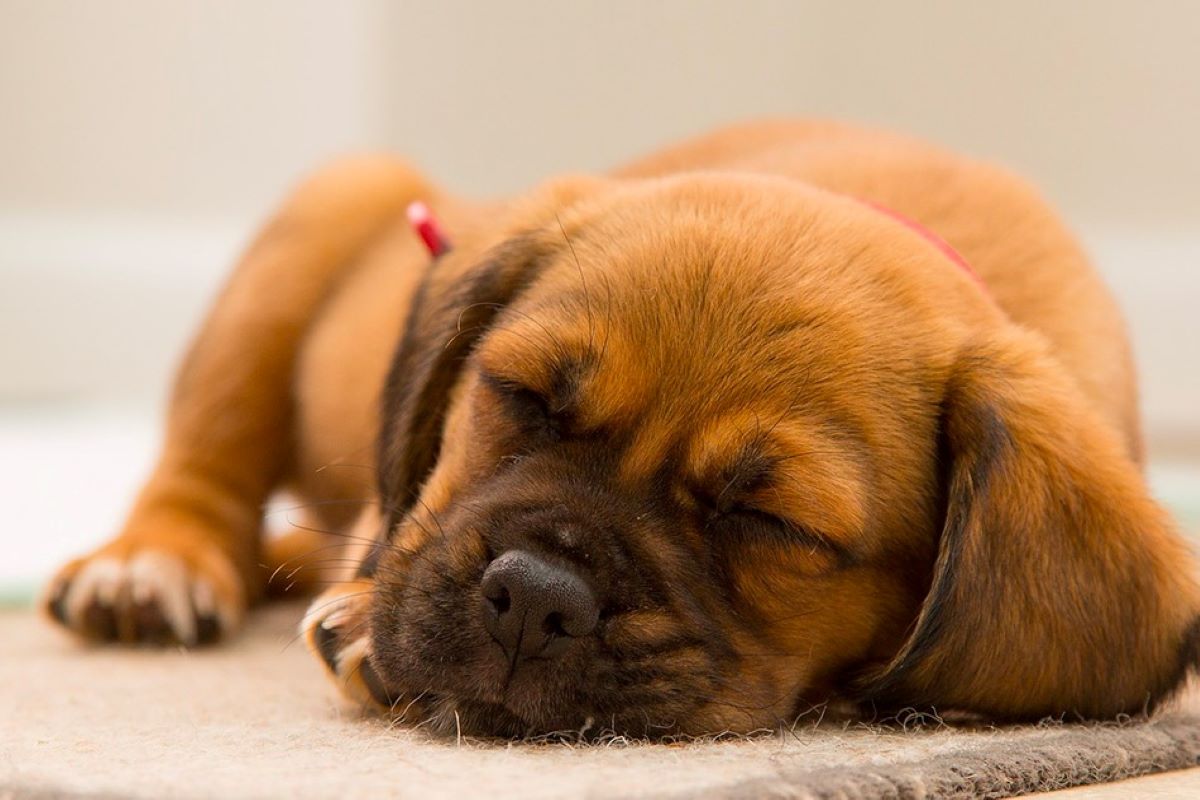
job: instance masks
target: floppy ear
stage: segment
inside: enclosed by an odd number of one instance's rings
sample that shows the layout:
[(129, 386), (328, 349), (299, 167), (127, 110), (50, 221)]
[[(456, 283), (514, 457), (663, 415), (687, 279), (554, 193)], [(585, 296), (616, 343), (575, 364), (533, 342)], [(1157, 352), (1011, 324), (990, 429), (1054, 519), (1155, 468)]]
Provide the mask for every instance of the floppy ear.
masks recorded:
[(499, 313), (536, 279), (545, 263), (564, 246), (563, 233), (556, 217), (581, 200), (610, 185), (608, 179), (572, 175), (544, 185), (524, 201), (504, 211), (492, 239), (501, 242), (484, 252), (468, 243), (431, 263), (416, 293), (405, 328), (387, 377), (382, 399), (382, 417), (377, 445), (378, 490), (385, 509), (383, 531), (390, 531), (415, 502), (421, 485), (435, 466), (441, 446), (442, 432), (452, 393), (468, 357)]
[[(382, 399), (382, 415), (377, 451), (379, 491), (389, 513), (385, 513), (385, 532), (413, 505), (420, 486), (437, 462), (450, 395), (472, 350), (501, 310), (535, 278), (547, 249), (531, 233), (512, 238), (489, 251), (463, 274), (462, 266), (435, 260), (420, 284), (402, 337), (389, 370)], [(453, 253), (443, 259), (471, 257), (467, 254)]]
[(1063, 714), (1099, 718), (1148, 710), (1179, 685), (1200, 654), (1199, 608), (1192, 556), (1164, 511), (1150, 498), (1142, 477), (1113, 430), (1094, 411), (1038, 338), (1012, 329), (999, 340), (973, 347), (959, 358), (945, 398), (941, 448), (944, 472), (945, 516), (931, 587), (909, 639), (885, 669), (865, 686), (867, 698), (884, 705), (968, 710), (1002, 718), (1034, 718)]

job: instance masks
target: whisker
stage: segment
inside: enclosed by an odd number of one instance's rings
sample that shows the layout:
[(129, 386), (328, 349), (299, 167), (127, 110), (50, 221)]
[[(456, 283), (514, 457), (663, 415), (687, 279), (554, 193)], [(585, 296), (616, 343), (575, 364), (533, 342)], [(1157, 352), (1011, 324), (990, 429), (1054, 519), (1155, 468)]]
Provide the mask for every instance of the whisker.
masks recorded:
[(590, 292), (583, 271), (582, 266), (574, 245), (567, 233), (557, 210), (554, 215), (558, 228), (572, 255), (584, 292), (586, 311), (589, 328), (589, 337), (588, 352), (592, 353), (594, 349), (594, 322), (592, 311)]

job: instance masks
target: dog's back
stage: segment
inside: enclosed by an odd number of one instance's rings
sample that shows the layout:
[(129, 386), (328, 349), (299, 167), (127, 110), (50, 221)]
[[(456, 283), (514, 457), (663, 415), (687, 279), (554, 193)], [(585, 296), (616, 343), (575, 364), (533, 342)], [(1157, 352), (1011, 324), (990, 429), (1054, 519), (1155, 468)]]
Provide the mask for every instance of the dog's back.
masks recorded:
[(1033, 187), (1006, 170), (899, 135), (831, 122), (771, 121), (734, 126), (704, 135), (623, 166), (615, 174), (636, 179), (699, 170), (754, 172), (794, 178), (831, 191), (876, 203), (920, 223), (959, 251), (986, 283), (987, 291), (1013, 320), (1039, 332), (1049, 340), (1056, 355), (1100, 412), (1121, 431), (1135, 460), (1143, 460), (1135, 373), (1125, 325), (1116, 302), (1070, 232)]

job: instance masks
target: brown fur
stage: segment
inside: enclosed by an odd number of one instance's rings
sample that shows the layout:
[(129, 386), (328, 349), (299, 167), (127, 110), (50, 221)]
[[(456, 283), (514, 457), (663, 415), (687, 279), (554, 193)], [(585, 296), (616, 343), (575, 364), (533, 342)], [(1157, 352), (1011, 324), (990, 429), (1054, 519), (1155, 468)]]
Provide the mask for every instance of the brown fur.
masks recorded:
[[(144, 548), (176, 555), (237, 611), (263, 593), (258, 511), (273, 490), (290, 487), (327, 529), (380, 538), (356, 580), (328, 590), (306, 622), (310, 643), (354, 696), (385, 705), (399, 700), (482, 733), (576, 728), (597, 715), (623, 730), (699, 732), (769, 726), (811, 701), (844, 696), (881, 707), (920, 705), (1016, 719), (1069, 713), (1102, 718), (1150, 707), (1174, 688), (1195, 658), (1198, 593), (1188, 550), (1146, 491), (1130, 348), (1117, 307), (1073, 239), (1033, 190), (1006, 172), (904, 138), (837, 125), (776, 122), (720, 130), (600, 177), (563, 177), (515, 201), (480, 207), (444, 196), (408, 167), (383, 158), (334, 165), (297, 190), (239, 267), (185, 362), (173, 401), (164, 454), (121, 535), (91, 558), (124, 558)], [(531, 665), (509, 674), (472, 617), (480, 570), (505, 547), (550, 551), (584, 571), (607, 603), (600, 632), (554, 668)], [(65, 611), (82, 560), (67, 568), (49, 593), (49, 608), (76, 629), (107, 639), (123, 609), (97, 601), (73, 616)], [(434, 265), (401, 220), (404, 204), (419, 197), (434, 205), (457, 246)], [(986, 292), (920, 235), (854, 198), (889, 206), (936, 232), (964, 255), (986, 284)]]

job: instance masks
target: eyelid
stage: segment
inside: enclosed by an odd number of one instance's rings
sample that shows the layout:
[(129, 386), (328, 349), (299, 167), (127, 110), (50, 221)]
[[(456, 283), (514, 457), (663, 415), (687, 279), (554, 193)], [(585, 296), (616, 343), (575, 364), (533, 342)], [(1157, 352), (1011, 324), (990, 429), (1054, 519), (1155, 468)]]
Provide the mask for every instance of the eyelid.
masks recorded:
[(848, 558), (849, 554), (843, 546), (807, 526), (801, 525), (770, 512), (749, 505), (737, 504), (721, 516), (741, 516), (753, 519), (759, 523), (774, 526), (786, 532), (787, 536), (798, 543), (826, 550), (843, 559)]
[(525, 425), (536, 424), (539, 428), (544, 427), (556, 436), (560, 434), (560, 428), (565, 423), (564, 415), (554, 409), (551, 400), (540, 392), (519, 381), (487, 372), (481, 372), (480, 381), (510, 406), (510, 413), (514, 413), (519, 424)]
[(505, 396), (533, 400), (544, 406), (547, 412), (551, 411), (551, 400), (539, 391), (515, 379), (500, 376), (484, 371), (481, 375), (481, 379), (492, 391)]
[(480, 370), (480, 378), (482, 382), (495, 391), (503, 393), (510, 393), (522, 390), (529, 390), (527, 386), (514, 379), (498, 375), (488, 371)]

